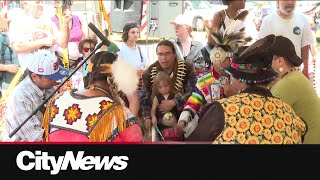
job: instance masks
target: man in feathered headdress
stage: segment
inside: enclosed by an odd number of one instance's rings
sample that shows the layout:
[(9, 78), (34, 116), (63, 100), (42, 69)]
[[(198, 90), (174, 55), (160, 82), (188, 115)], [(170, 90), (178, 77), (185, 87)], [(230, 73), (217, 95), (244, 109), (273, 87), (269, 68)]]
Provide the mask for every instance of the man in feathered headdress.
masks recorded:
[[(178, 126), (179, 130), (183, 129), (186, 137), (190, 134), (197, 124), (198, 118), (197, 114), (200, 112), (201, 107), (205, 104), (213, 102), (215, 100), (225, 97), (225, 93), (224, 86), (229, 83), (229, 76), (222, 69), (229, 66), (234, 53), (236, 53), (239, 47), (243, 46), (246, 43), (251, 40), (251, 38), (247, 38), (244, 31), (237, 32), (229, 31), (228, 29), (222, 33), (212, 33), (211, 35), (215, 42), (215, 46), (211, 52), (210, 57), (212, 65), (211, 71), (203, 74), (198, 77), (196, 86), (195, 90), (192, 94), (187, 101), (181, 114), (179, 119)], [(191, 124), (188, 126), (189, 122)]]
[(240, 90), (237, 94), (229, 97), (220, 99), (212, 103), (203, 106), (200, 116), (199, 124), (186, 140), (190, 142), (197, 141), (218, 144), (301, 144), (304, 135), (307, 129), (305, 123), (298, 117), (290, 106), (284, 102), (272, 96), (270, 91), (266, 87), (271, 81), (278, 77), (278, 73), (271, 67), (273, 57), (270, 51), (275, 42), (275, 35), (269, 35), (264, 38), (257, 41), (238, 55), (234, 56), (233, 60), (229, 67), (223, 69), (231, 76), (232, 88)]

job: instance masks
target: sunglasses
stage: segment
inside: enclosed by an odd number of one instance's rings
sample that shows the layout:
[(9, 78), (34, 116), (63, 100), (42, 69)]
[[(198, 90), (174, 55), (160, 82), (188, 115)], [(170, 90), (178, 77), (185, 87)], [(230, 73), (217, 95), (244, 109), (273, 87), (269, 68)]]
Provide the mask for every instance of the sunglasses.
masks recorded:
[(94, 49), (95, 48), (83, 48), (84, 53), (85, 52), (88, 52), (90, 49), (91, 53)]

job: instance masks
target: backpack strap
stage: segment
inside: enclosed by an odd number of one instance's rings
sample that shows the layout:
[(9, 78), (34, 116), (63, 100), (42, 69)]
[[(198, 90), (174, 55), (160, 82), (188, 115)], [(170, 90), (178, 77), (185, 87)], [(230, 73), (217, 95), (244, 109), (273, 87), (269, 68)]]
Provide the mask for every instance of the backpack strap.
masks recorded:
[(143, 63), (143, 57), (141, 51), (141, 49), (139, 45), (137, 45), (139, 52), (141, 60), (141, 63)]

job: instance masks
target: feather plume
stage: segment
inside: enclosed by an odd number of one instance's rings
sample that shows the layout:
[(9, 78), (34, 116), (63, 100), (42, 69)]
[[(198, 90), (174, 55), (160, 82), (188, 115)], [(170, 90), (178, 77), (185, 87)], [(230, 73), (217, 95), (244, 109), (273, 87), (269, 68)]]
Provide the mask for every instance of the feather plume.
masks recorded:
[(137, 69), (133, 66), (125, 61), (118, 57), (118, 58), (112, 65), (112, 73), (114, 80), (114, 81), (117, 85), (119, 90), (123, 91), (126, 95), (130, 95), (138, 88), (139, 78), (138, 74), (137, 73)]
[(241, 46), (252, 40), (252, 38), (251, 37), (247, 37), (245, 32), (241, 31), (242, 32), (233, 32), (229, 34), (225, 33), (212, 33), (211, 36), (218, 46), (225, 46), (230, 47), (232, 52), (236, 52), (239, 46)]

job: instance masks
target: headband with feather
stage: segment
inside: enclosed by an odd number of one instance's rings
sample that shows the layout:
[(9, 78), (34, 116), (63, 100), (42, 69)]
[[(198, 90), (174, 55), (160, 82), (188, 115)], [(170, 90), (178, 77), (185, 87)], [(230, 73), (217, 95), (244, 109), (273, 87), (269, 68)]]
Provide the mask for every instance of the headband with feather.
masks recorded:
[(210, 56), (212, 63), (220, 63), (224, 61), (227, 57), (231, 57), (233, 53), (235, 53), (238, 49), (240, 47), (252, 40), (252, 38), (247, 36), (245, 32), (243, 31), (236, 31), (236, 28), (243, 23), (241, 20), (237, 20), (232, 22), (232, 23), (228, 25), (224, 32), (216, 33), (212, 33), (211, 36), (215, 42), (216, 44), (212, 51), (211, 50)]

